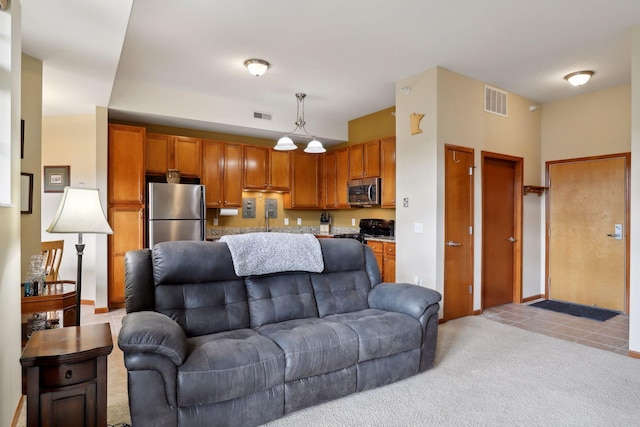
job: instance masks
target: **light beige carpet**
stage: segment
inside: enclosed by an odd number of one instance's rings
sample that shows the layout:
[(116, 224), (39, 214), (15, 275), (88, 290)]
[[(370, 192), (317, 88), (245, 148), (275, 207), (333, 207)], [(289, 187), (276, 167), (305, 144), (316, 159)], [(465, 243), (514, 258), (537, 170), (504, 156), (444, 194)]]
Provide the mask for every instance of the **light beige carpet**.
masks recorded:
[[(433, 369), (400, 382), (306, 409), (267, 424), (268, 427), (327, 426), (581, 426), (640, 425), (640, 360), (534, 333), (475, 316), (455, 320), (440, 325), (436, 364)], [(109, 358), (109, 377), (108, 418), (111, 425), (130, 421), (128, 412), (125, 371), (120, 350), (115, 346)]]

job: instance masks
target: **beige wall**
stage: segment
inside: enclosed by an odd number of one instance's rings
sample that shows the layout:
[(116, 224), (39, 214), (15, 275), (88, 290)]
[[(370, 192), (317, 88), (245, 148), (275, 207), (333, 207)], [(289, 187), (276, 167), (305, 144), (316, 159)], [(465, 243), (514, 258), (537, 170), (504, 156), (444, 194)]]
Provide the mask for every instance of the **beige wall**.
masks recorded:
[(2, 349), (0, 355), (0, 426), (10, 426), (21, 395), (21, 371), (19, 360), (21, 349), (20, 283), (21, 277), (21, 248), (20, 237), (21, 219), (19, 203), (20, 185), (20, 143), (21, 91), (21, 48), (20, 29), (21, 13), (20, 2), (10, 2), (10, 7), (6, 10), (0, 10), (0, 38), (3, 46), (0, 50), (0, 155), (9, 160), (3, 170), (6, 175), (4, 181), (9, 184), (0, 191), (8, 189), (9, 203), (0, 206), (0, 322), (2, 330)]
[(33, 193), (32, 214), (21, 214), (21, 248), (22, 269), (21, 277), (24, 282), (29, 266), (29, 259), (31, 255), (40, 253), (41, 231), (41, 193), (42, 179), (41, 156), (42, 106), (42, 62), (32, 57), (22, 54), (22, 115), (25, 125), (24, 157), (21, 161), (21, 172), (33, 173)]
[(388, 136), (392, 136), (396, 134), (396, 126), (394, 113), (396, 108), (394, 106), (349, 121), (348, 126), (349, 131), (348, 144), (360, 143)]
[[(442, 265), (438, 261), (440, 248), (437, 242), (442, 241), (442, 231), (438, 224), (438, 206), (443, 202), (439, 189), (439, 159), (441, 150), (437, 138), (437, 97), (438, 69), (432, 69), (396, 83), (396, 243), (396, 279), (400, 282), (414, 282), (414, 278), (418, 278), (424, 286), (442, 291)], [(412, 113), (425, 114), (421, 122), (422, 133), (411, 135), (410, 126), (410, 117)], [(416, 224), (422, 225), (423, 233), (413, 232)], [(401, 91), (406, 87), (412, 88), (407, 95)], [(409, 207), (404, 207), (405, 198)]]
[[(97, 113), (90, 115), (43, 117), (42, 166), (70, 166), (70, 185), (76, 187), (96, 188), (98, 180), (105, 178), (97, 176), (98, 122)], [(52, 221), (63, 193), (46, 193), (42, 192), (42, 205), (41, 236), (42, 240), (65, 240), (65, 248), (60, 270), (60, 279), (75, 280), (77, 273), (77, 256), (75, 246), (78, 240), (77, 234), (61, 234), (49, 233), (45, 231)], [(106, 243), (104, 236), (84, 234), (82, 242), (86, 244), (83, 259), (83, 278), (82, 300), (96, 301), (97, 272), (96, 267), (97, 254)], [(106, 264), (106, 250), (100, 258), (100, 269)], [(101, 280), (100, 287), (106, 291), (106, 270), (104, 270), (105, 276)], [(102, 197), (106, 196), (106, 187), (99, 188)], [(106, 133), (106, 126), (102, 125), (101, 132)], [(97, 242), (102, 242), (99, 249)], [(102, 209), (106, 211), (105, 204)], [(106, 158), (101, 160), (106, 162)]]
[[(475, 198), (474, 309), (480, 309), (481, 283), (481, 182), (480, 158), (482, 150), (524, 158), (524, 182), (538, 185), (542, 182), (539, 171), (540, 115), (538, 111), (531, 112), (529, 106), (536, 103), (510, 93), (508, 118), (483, 112), (484, 83), (463, 76), (442, 68), (436, 68), (402, 81), (396, 85), (397, 129), (398, 148), (397, 153), (398, 170), (397, 185), (398, 201), (409, 196), (409, 208), (397, 207), (397, 274), (400, 280), (413, 282), (416, 276), (423, 278), (423, 285), (443, 290), (444, 176), (444, 147), (446, 143), (475, 149)], [(540, 199), (532, 198), (525, 205), (524, 237), (531, 245), (524, 247), (523, 295), (540, 294)], [(410, 135), (409, 117), (411, 113), (426, 114), (421, 123), (422, 134)], [(414, 232), (416, 222), (423, 225), (423, 233)], [(404, 86), (411, 89), (406, 95), (401, 90)]]
[[(640, 219), (640, 190), (640, 163), (637, 159), (640, 155), (640, 26), (632, 29), (632, 60), (631, 107), (631, 147), (632, 155), (631, 178), (631, 220)], [(631, 228), (630, 273), (630, 316), (629, 349), (640, 355), (640, 285), (640, 238), (640, 227), (632, 224)]]
[(631, 151), (631, 85), (617, 87), (544, 104), (542, 110), (542, 144), (541, 148), (542, 166), (543, 172), (547, 161), (627, 152)]

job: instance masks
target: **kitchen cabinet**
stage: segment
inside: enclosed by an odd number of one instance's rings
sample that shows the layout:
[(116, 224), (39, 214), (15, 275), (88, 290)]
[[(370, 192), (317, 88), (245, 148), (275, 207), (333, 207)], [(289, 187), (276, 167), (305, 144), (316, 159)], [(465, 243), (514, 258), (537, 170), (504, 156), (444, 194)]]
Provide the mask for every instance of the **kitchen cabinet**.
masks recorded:
[(234, 207), (241, 207), (242, 199), (242, 170), (243, 150), (242, 145), (212, 140), (203, 140), (202, 155), (203, 162), (201, 183), (206, 187), (206, 207), (211, 208)]
[(350, 150), (350, 179), (355, 179), (380, 177), (380, 140), (375, 140), (364, 143), (351, 145), (349, 148)]
[(377, 263), (380, 270), (383, 282), (395, 282), (395, 242), (385, 242), (368, 240), (367, 244), (372, 250), (376, 258)]
[(109, 128), (108, 167), (108, 210), (107, 215), (114, 234), (107, 236), (108, 264), (108, 304), (110, 308), (119, 308), (124, 306), (124, 254), (130, 250), (142, 249), (144, 242), (144, 200), (145, 168), (144, 164), (145, 154), (145, 129), (140, 127), (110, 124)]
[(307, 154), (301, 151), (291, 152), (291, 165), (290, 169), (291, 177), (291, 187), (290, 192), (284, 194), (284, 205), (285, 209), (322, 209), (322, 201), (321, 197), (323, 184), (321, 180), (322, 174), (322, 156), (317, 154)]
[(277, 151), (267, 147), (254, 146), (244, 145), (243, 188), (247, 190), (278, 191), (284, 192), (290, 190), (289, 179), (289, 163), (290, 153), (285, 151)]
[(381, 170), (381, 207), (386, 208), (396, 208), (396, 137), (388, 137), (381, 139), (381, 161), (382, 165)]
[(349, 147), (328, 152), (325, 155), (325, 204), (326, 208), (349, 208), (347, 189), (347, 182), (349, 179)]
[(144, 147), (145, 129), (137, 127), (111, 124), (109, 128), (108, 171), (108, 200), (110, 204), (144, 204)]
[(168, 169), (176, 169), (180, 171), (182, 176), (191, 177), (201, 177), (202, 156), (201, 149), (201, 139), (181, 136), (148, 133), (146, 136), (145, 143), (145, 169), (148, 174), (165, 174)]
[(113, 230), (113, 234), (108, 236), (108, 246), (109, 258), (108, 269), (109, 279), (108, 292), (109, 308), (115, 308), (124, 307), (125, 299), (125, 275), (124, 260), (126, 252), (144, 248), (144, 206), (118, 206), (109, 208), (108, 220)]
[(396, 272), (395, 259), (395, 249), (396, 247), (395, 242), (383, 242), (383, 280), (386, 282), (390, 282), (394, 283), (396, 281), (396, 277), (395, 272)]

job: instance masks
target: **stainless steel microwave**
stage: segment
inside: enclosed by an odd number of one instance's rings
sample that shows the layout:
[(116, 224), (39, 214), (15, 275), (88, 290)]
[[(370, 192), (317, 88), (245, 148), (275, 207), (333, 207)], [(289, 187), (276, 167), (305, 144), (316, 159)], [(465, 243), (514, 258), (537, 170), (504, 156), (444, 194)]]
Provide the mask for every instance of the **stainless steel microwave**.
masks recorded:
[(351, 180), (347, 182), (348, 192), (348, 201), (351, 206), (355, 206), (366, 207), (380, 205), (380, 178), (364, 178), (366, 179)]

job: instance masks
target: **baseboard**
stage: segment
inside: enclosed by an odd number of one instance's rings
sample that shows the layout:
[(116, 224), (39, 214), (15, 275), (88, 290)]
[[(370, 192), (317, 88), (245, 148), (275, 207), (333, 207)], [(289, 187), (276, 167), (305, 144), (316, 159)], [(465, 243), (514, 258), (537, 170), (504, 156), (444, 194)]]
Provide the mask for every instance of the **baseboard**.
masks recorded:
[(524, 303), (531, 302), (531, 301), (539, 299), (544, 298), (544, 295), (540, 294), (538, 295), (536, 295), (528, 297), (522, 299), (522, 303)]
[(108, 307), (102, 307), (100, 308), (95, 308), (94, 311), (95, 314), (102, 314), (110, 312)]
[(474, 310), (472, 313), (472, 315), (477, 316), (477, 315), (481, 315), (483, 313), (482, 309), (477, 309), (479, 310)]
[(24, 403), (25, 396), (21, 395), (11, 424), (11, 427), (17, 427)]
[(81, 304), (84, 305), (95, 305), (95, 301), (93, 300), (81, 300)]
[(640, 359), (640, 352), (639, 352), (628, 350), (627, 354), (628, 356), (633, 358)]

